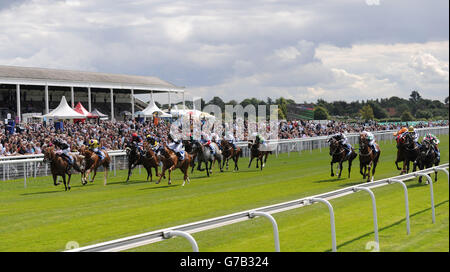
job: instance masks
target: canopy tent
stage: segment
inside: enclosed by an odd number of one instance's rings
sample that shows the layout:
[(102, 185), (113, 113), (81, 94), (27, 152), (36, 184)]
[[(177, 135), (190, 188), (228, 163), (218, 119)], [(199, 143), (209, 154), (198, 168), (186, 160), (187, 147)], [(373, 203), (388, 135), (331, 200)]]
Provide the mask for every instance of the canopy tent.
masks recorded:
[(89, 112), (85, 109), (81, 103), (82, 102), (77, 102), (79, 103), (75, 106), (74, 110), (79, 113), (84, 115), (85, 117), (90, 118), (97, 118), (99, 117)]
[(165, 114), (155, 103), (152, 97), (146, 108), (139, 113), (143, 114), (146, 117), (150, 117), (154, 115), (155, 112), (157, 115), (161, 115)]
[(96, 108), (91, 112), (94, 116), (97, 116), (100, 120), (104, 120), (108, 119), (108, 116), (102, 113)]
[(42, 117), (50, 119), (87, 119), (84, 115), (79, 113), (73, 109), (69, 106), (65, 97), (66, 96), (62, 96), (60, 103), (57, 108), (47, 114), (42, 116)]
[(170, 113), (174, 116), (177, 117), (189, 117), (189, 116), (195, 119), (202, 119), (204, 118), (208, 120), (215, 120), (215, 116), (212, 115), (208, 113), (200, 111), (194, 108), (193, 110), (186, 108), (182, 109), (178, 109), (177, 105), (175, 105), (173, 109), (172, 109)]

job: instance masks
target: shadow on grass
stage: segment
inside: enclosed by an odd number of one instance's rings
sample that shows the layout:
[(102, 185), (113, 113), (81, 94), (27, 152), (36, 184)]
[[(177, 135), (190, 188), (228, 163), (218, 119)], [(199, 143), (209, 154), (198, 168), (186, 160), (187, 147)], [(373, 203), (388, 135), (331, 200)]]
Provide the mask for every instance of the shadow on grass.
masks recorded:
[[(56, 190), (50, 191), (45, 191), (37, 192), (27, 193), (19, 194), (24, 196), (29, 195), (33, 195), (46, 194), (62, 192), (70, 192), (70, 190), (66, 191), (65, 191), (64, 187), (64, 183), (63, 185), (62, 183), (57, 186), (52, 185), (56, 188)], [(89, 184), (85, 185), (72, 185), (72, 184), (70, 185), (71, 189), (76, 188), (80, 188), (84, 187), (89, 186)]]
[(182, 186), (179, 184), (170, 184), (172, 185), (167, 185), (159, 186), (144, 188), (138, 189), (141, 190), (157, 189), (159, 189), (168, 188)]
[[(337, 245), (337, 248), (345, 246), (357, 241), (363, 238), (367, 237), (371, 235), (374, 235), (374, 232), (369, 232), (353, 239)], [(384, 230), (394, 227), (401, 224), (405, 222), (406, 225), (406, 218), (397, 221), (391, 224), (384, 227), (378, 229), (379, 233)], [(412, 214), (410, 214), (410, 219), (415, 216), (422, 214), (431, 210), (431, 207), (419, 211)], [(449, 200), (446, 200), (435, 205), (435, 209), (436, 208), (449, 202)], [(329, 249), (325, 251), (327, 252), (331, 252), (333, 250)]]

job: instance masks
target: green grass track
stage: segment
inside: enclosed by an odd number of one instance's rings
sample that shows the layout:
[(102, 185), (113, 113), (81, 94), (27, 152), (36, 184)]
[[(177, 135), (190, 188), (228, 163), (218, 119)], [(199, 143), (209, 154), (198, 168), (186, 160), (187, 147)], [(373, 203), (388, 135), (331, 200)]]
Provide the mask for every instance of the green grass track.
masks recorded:
[[(177, 169), (170, 186), (165, 179), (159, 184), (147, 182), (145, 170), (139, 175), (136, 168), (129, 184), (125, 183), (126, 171), (118, 171), (116, 178), (110, 172), (107, 186), (103, 186), (103, 173), (98, 173), (95, 182), (82, 187), (79, 175), (72, 177), (72, 191), (65, 192), (63, 185), (55, 187), (50, 177), (29, 178), (25, 189), (22, 180), (0, 182), (0, 251), (63, 251), (70, 240), (84, 246), (146, 232), (206, 219), (322, 193), (362, 183), (362, 177), (359, 173), (359, 158), (353, 163), (352, 177), (348, 180), (346, 162), (341, 180), (330, 176), (328, 149), (282, 154), (277, 159), (274, 155), (270, 155), (265, 169), (261, 172), (254, 167), (247, 169), (248, 158), (241, 158), (239, 172), (227, 171), (223, 173), (215, 171), (209, 179), (205, 173), (195, 171), (191, 178), (191, 183), (182, 187), (182, 173)], [(379, 235), (381, 251), (449, 251), (449, 194), (447, 177), (440, 171), (438, 183), (434, 183), (436, 211), (436, 223), (432, 225), (429, 187), (414, 180), (408, 182), (411, 223), (411, 235), (406, 235), (403, 189), (397, 184), (374, 189), (377, 200)], [(280, 233), (281, 251), (331, 251), (331, 240), (328, 210), (325, 205), (315, 204), (310, 206), (274, 214)], [(198, 243), (200, 251), (274, 251), (272, 225), (264, 217), (193, 234)], [(338, 251), (366, 251), (366, 244), (374, 239), (371, 200), (366, 192), (359, 192), (347, 196), (331, 200), (335, 210)], [(380, 143), (382, 153), (374, 180), (398, 175), (394, 162), (396, 153), (395, 142)], [(136, 251), (191, 251), (191, 245), (182, 238), (174, 238), (131, 250)], [(441, 163), (449, 162), (449, 135), (440, 135)]]

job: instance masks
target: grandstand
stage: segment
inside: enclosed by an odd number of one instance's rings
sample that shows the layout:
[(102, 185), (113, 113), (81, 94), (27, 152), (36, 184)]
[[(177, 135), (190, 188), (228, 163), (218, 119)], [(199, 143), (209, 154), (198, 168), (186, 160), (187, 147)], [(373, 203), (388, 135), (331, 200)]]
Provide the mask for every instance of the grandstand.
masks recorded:
[(43, 115), (49, 112), (58, 105), (64, 95), (73, 108), (77, 102), (83, 103), (89, 112), (95, 108), (100, 111), (110, 115), (111, 120), (123, 120), (125, 111), (134, 114), (136, 105), (138, 111), (144, 109), (147, 104), (135, 98), (133, 94), (167, 93), (170, 101), (171, 94), (182, 94), (184, 103), (184, 88), (155, 77), (79, 71), (11, 66), (0, 65), (0, 120), (4, 120), (9, 112), (12, 118), (22, 120), (22, 113), (39, 113)]

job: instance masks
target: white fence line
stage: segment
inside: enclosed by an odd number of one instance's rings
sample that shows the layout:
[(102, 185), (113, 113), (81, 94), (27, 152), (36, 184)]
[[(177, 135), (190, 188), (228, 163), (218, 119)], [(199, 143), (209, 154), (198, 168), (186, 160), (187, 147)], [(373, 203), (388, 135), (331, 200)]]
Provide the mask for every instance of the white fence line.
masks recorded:
[[(48, 176), (48, 164), (42, 168), (43, 154), (32, 155), (10, 156), (0, 157), (0, 176), (3, 180), (16, 179), (23, 177), (25, 179), (30, 176)], [(327, 140), (329, 136), (320, 136), (316, 137), (290, 139), (268, 140), (268, 142), (276, 146), (276, 148), (273, 153), (276, 157), (280, 153), (288, 153), (289, 157), (291, 152), (296, 152), (300, 155), (302, 151), (307, 151), (311, 152), (316, 149), (328, 148)], [(112, 159), (110, 166), (110, 171), (113, 171), (115, 177), (117, 169), (127, 169), (127, 164), (125, 156), (126, 152), (122, 150), (111, 150), (107, 152)], [(449, 134), (449, 126), (444, 127), (438, 127), (422, 128), (416, 129), (421, 137), (430, 132), (438, 135), (445, 134)], [(374, 133), (378, 142), (394, 141), (393, 131), (380, 131)], [(249, 157), (250, 153), (248, 146), (248, 142), (237, 142), (236, 144), (242, 148), (244, 157)], [(358, 133), (347, 134), (349, 142), (353, 145), (358, 144)]]
[[(220, 227), (251, 219), (256, 212), (268, 214), (272, 214), (306, 206), (324, 199), (329, 204), (329, 200), (345, 196), (363, 190), (371, 189), (392, 184), (394, 180), (403, 182), (407, 180), (413, 179), (420, 175), (430, 176), (427, 175), (449, 167), (448, 163), (435, 167), (403, 175), (362, 184), (341, 189), (317, 195), (268, 206), (236, 213), (201, 221), (145, 233), (88, 246), (68, 250), (68, 252), (114, 252), (126, 250), (146, 245), (160, 241), (167, 238), (167, 232), (177, 231), (190, 234)], [(332, 237), (332, 250), (336, 252), (336, 237), (334, 225), (334, 215), (331, 203), (329, 206)], [(376, 204), (374, 196), (373, 201), (374, 219), (376, 216)], [(434, 204), (432, 195), (433, 222), (434, 224)], [(407, 223), (409, 225), (409, 209), (407, 209), (406, 217), (408, 218)], [(429, 183), (431, 192), (432, 192), (432, 183)], [(278, 232), (275, 238), (275, 244), (278, 238)], [(447, 170), (447, 178), (449, 179)], [(274, 230), (278, 231), (275, 227)]]

